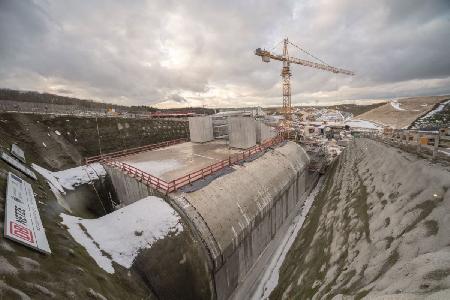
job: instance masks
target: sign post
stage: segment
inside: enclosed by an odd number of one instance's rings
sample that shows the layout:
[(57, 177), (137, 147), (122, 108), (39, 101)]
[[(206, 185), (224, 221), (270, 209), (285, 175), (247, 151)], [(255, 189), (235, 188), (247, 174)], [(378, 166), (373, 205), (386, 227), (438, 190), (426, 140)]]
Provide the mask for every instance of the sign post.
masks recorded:
[(31, 178), (35, 180), (37, 180), (37, 178), (33, 171), (32, 171), (27, 167), (21, 163), (21, 162), (9, 155), (5, 152), (1, 152), (1, 158), (9, 164), (23, 173)]
[(11, 154), (23, 163), (26, 163), (25, 156), (25, 154), (23, 150), (15, 144), (12, 144), (11, 149)]
[(31, 185), (11, 172), (9, 172), (8, 177), (5, 214), (5, 236), (10, 239), (30, 247), (47, 254), (50, 254), (51, 252), (41, 220)]

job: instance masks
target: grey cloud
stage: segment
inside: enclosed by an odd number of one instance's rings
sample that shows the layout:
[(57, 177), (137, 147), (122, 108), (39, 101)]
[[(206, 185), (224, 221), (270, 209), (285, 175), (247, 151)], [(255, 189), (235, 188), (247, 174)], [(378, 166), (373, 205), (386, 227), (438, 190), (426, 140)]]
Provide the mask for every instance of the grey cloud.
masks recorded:
[[(256, 47), (271, 47), (285, 36), (305, 47), (332, 65), (354, 70), (358, 76), (350, 78), (292, 65), (293, 102), (311, 100), (312, 94), (322, 92), (330, 97), (361, 98), (388, 97), (426, 93), (450, 93), (450, 87), (442, 81), (432, 88), (417, 88), (416, 81), (426, 82), (450, 77), (449, 48), (450, 9), (448, 1), (387, 1), (352, 0), (334, 1), (202, 1), (198, 0), (178, 1), (92, 1), (88, 4), (77, 1), (23, 1), (1, 0), (0, 5), (0, 86), (14, 88), (48, 91), (71, 91), (74, 96), (87, 97), (129, 104), (154, 104), (168, 99), (185, 103), (193, 99), (210, 103), (210, 99), (236, 106), (246, 101), (266, 104), (278, 104), (280, 96), (280, 62), (263, 63), (252, 53)], [(386, 86), (393, 83), (401, 83), (402, 89), (387, 91)], [(311, 59), (292, 48), (291, 55)], [(348, 92), (340, 94), (339, 89), (345, 86)]]
[(179, 103), (186, 103), (189, 101), (187, 100), (183, 97), (179, 95), (175, 94), (174, 94), (170, 96), (169, 99)]

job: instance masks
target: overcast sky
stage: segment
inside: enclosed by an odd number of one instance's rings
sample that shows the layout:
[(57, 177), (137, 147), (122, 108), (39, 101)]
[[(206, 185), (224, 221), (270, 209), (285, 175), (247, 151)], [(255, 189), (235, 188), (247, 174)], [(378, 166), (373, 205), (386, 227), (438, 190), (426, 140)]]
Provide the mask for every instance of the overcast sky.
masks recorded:
[[(208, 107), (270, 105), (281, 104), (280, 62), (262, 63), (260, 57), (253, 55), (256, 47), (271, 49), (285, 37), (304, 48), (331, 65), (355, 71), (356, 76), (339, 75), (292, 64), (292, 103), (297, 104), (308, 102), (317, 103), (348, 99), (380, 99), (416, 95), (450, 94), (450, 1), (416, 0), (341, 0), (253, 1), (157, 0), (143, 1), (15, 0), (0, 0), (0, 87), (17, 89), (42, 91), (121, 104), (150, 105), (163, 102), (167, 105), (194, 106), (204, 105)], [(289, 55), (313, 60), (292, 47)], [(273, 52), (282, 52), (278, 46)]]

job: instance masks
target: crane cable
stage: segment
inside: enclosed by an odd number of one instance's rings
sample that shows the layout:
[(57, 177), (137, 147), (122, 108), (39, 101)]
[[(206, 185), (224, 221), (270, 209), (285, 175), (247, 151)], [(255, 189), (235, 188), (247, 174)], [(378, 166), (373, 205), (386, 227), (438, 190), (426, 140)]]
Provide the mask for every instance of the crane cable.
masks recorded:
[(313, 55), (308, 51), (304, 49), (299, 46), (296, 45), (290, 41), (289, 42), (290, 44), (306, 54), (310, 56), (324, 64), (328, 66), (330, 66), (330, 65), (319, 58)]
[(269, 51), (272, 51), (278, 47), (283, 41), (282, 39), (281, 41), (280, 41), (273, 46)]

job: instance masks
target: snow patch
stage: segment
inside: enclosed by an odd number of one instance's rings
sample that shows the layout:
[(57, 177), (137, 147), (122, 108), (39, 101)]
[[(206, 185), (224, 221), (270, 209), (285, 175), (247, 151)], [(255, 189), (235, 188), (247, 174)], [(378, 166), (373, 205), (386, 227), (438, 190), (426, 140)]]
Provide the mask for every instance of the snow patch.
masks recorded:
[[(97, 219), (84, 219), (62, 213), (62, 223), (68, 227), (68, 231), (77, 242), (85, 248), (90, 255), (102, 269), (109, 273), (114, 273), (113, 261), (126, 268), (130, 268), (134, 260), (141, 250), (150, 248), (154, 242), (170, 234), (179, 234), (183, 229), (179, 217), (170, 205), (166, 203), (163, 199), (153, 196), (149, 196), (125, 207)], [(106, 257), (103, 253), (107, 253)]]
[(32, 164), (32, 168), (48, 180), (49, 183), (54, 186), (57, 190), (63, 194), (65, 194), (65, 190), (72, 190), (76, 187), (83, 184), (92, 182), (93, 180), (97, 180), (101, 177), (106, 175), (106, 172), (102, 165), (98, 163), (93, 164), (85, 165), (78, 167), (56, 172), (52, 172), (46, 169), (35, 164)]
[(447, 101), (440, 103), (438, 107), (435, 109), (426, 114), (423, 118), (423, 119), (428, 118), (439, 112), (441, 112), (447, 104), (450, 104), (450, 100), (447, 100)]
[(400, 103), (396, 100), (392, 100), (390, 103), (393, 108), (400, 111), (404, 111), (406, 110), (400, 107)]
[(379, 125), (375, 123), (369, 121), (363, 120), (358, 120), (354, 119), (352, 120), (346, 121), (345, 124), (346, 125), (350, 126), (352, 128), (359, 128), (376, 129), (381, 129), (383, 128)]
[(443, 150), (439, 150), (439, 152), (444, 154), (448, 156), (450, 156), (450, 148), (446, 148)]
[(253, 299), (268, 299), (270, 294), (274, 290), (278, 283), (279, 277), (279, 271), (285, 259), (286, 255), (294, 242), (299, 232), (302, 227), (308, 213), (323, 183), (323, 176), (316, 185), (316, 186), (305, 201), (303, 208), (300, 214), (296, 216), (286, 234), (275, 253), (267, 268), (259, 286), (253, 296)]

